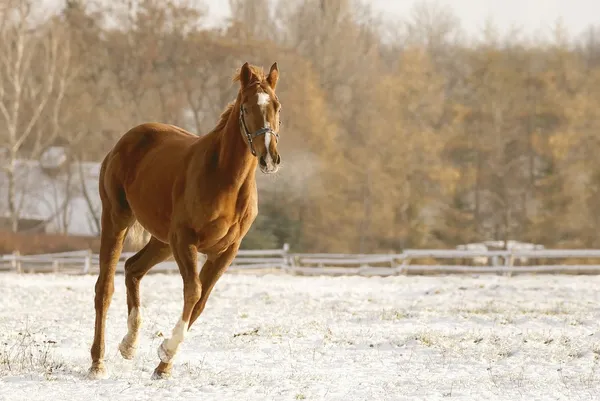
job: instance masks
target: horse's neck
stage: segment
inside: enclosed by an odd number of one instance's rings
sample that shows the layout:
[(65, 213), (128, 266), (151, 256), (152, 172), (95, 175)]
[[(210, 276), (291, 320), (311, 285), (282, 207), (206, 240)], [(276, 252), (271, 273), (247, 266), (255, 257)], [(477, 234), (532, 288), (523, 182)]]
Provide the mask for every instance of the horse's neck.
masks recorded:
[(241, 186), (247, 179), (254, 179), (254, 174), (257, 164), (257, 159), (251, 153), (247, 143), (243, 139), (240, 129), (239, 119), (240, 107), (239, 97), (232, 110), (225, 126), (220, 132), (219, 149), (219, 173), (231, 178), (233, 182), (237, 182)]

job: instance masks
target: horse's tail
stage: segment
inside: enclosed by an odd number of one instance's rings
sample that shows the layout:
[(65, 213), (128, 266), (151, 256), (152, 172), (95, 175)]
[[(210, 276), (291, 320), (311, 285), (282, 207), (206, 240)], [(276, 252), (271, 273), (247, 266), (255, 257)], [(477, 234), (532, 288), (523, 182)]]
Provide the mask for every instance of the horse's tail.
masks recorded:
[(126, 232), (125, 237), (126, 244), (134, 248), (139, 249), (149, 241), (149, 237), (150, 235), (137, 220), (132, 225), (128, 227)]

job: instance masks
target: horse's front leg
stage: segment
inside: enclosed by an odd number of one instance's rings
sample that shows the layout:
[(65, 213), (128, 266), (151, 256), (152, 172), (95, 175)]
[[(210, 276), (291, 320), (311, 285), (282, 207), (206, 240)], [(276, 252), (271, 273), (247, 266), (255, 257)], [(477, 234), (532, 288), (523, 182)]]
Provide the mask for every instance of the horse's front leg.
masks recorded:
[(183, 311), (180, 319), (173, 329), (171, 337), (164, 340), (159, 347), (158, 352), (161, 362), (154, 371), (153, 378), (165, 378), (170, 376), (172, 364), (171, 362), (175, 356), (180, 345), (183, 341), (187, 332), (194, 307), (201, 297), (202, 288), (199, 276), (197, 263), (198, 251), (196, 246), (197, 238), (196, 234), (191, 230), (183, 229), (173, 234), (170, 239), (170, 243), (173, 255), (178, 265), (183, 281), (183, 290), (184, 300)]
[(229, 266), (237, 254), (240, 244), (239, 242), (232, 244), (224, 253), (217, 256), (213, 255), (208, 255), (208, 258), (201, 271), (200, 278), (202, 289), (202, 293), (200, 298), (193, 309), (188, 329), (202, 313), (206, 305), (209, 296), (215, 284)]
[[(240, 243), (238, 242), (229, 247), (226, 251), (219, 255), (207, 255), (207, 259), (202, 268), (200, 275), (200, 281), (201, 293), (200, 297), (194, 306), (189, 320), (185, 326), (187, 331), (204, 310), (208, 298), (217, 281), (227, 269), (237, 253)], [(172, 358), (162, 358), (162, 351), (159, 350), (159, 355), (161, 355), (161, 361), (155, 371), (154, 378), (159, 378), (168, 377), (172, 367)], [(160, 349), (168, 349), (170, 339), (163, 342)], [(175, 332), (179, 333), (177, 325), (173, 332), (175, 338)], [(179, 338), (183, 338), (182, 334)]]

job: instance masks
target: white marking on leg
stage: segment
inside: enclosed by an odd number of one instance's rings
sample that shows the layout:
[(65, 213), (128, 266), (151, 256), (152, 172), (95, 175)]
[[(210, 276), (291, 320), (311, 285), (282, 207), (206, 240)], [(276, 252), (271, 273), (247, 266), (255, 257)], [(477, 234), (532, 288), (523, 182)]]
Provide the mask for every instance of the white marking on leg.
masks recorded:
[(179, 345), (184, 339), (187, 332), (188, 322), (181, 320), (176, 324), (172, 332), (172, 335), (169, 342), (169, 349), (174, 349), (179, 346)]
[(135, 355), (136, 350), (138, 342), (139, 331), (141, 324), (141, 315), (138, 308), (134, 307), (129, 314), (127, 323), (128, 325), (128, 331), (122, 340), (119, 346), (119, 349), (122, 355), (126, 359), (132, 359)]
[(173, 329), (172, 333), (171, 338), (165, 339), (159, 348), (158, 352), (160, 358), (162, 362), (169, 363), (173, 359), (180, 345), (183, 341), (187, 332), (188, 328), (188, 322), (180, 320)]

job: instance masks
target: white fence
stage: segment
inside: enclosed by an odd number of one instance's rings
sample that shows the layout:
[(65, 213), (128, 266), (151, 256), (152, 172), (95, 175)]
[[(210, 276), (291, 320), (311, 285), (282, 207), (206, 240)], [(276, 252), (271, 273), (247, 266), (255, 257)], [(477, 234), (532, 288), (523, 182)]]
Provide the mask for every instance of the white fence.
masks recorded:
[[(484, 273), (503, 274), (508, 275), (526, 273), (600, 274), (600, 250), (573, 249), (509, 250), (490, 251), (486, 250), (406, 250), (399, 254), (305, 254), (289, 253), (287, 245), (281, 249), (263, 250), (240, 250), (228, 271), (259, 270), (279, 271), (290, 274), (307, 275), (350, 275), (381, 276), (415, 274)], [(24, 273), (63, 272), (78, 274), (97, 274), (99, 265), (99, 256), (88, 251), (69, 252), (35, 255), (21, 255), (17, 253), (0, 256), (0, 271), (10, 271)], [(150, 273), (178, 273), (178, 267), (172, 259), (159, 264), (152, 269)], [(125, 260), (134, 253), (123, 253), (116, 268), (118, 272), (123, 273)], [(203, 264), (203, 255), (200, 255), (199, 264)], [(482, 259), (488, 263), (481, 264)]]

